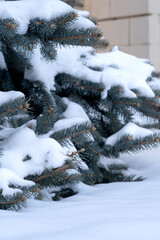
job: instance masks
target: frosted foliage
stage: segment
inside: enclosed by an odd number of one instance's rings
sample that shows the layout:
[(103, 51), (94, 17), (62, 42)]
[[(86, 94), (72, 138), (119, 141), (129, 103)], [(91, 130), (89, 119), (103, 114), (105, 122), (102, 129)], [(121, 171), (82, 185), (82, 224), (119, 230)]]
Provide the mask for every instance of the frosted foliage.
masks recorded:
[[(121, 52), (116, 46), (111, 52), (98, 54), (94, 52), (93, 48), (89, 47), (79, 47), (73, 48), (69, 47), (63, 48), (63, 47), (58, 49), (57, 62), (48, 62), (42, 58), (39, 48), (36, 49), (34, 55), (31, 56), (30, 60), (33, 66), (33, 67), (30, 71), (26, 71), (25, 77), (32, 80), (40, 80), (45, 83), (46, 87), (51, 90), (54, 89), (54, 82), (55, 76), (59, 73), (67, 73), (73, 75), (91, 82), (100, 83), (104, 86), (104, 90), (102, 94), (102, 98), (106, 98), (108, 90), (112, 87), (116, 85), (122, 86), (123, 90), (123, 96), (131, 98), (133, 97), (136, 98), (136, 94), (131, 89), (135, 89), (139, 91), (141, 96), (150, 97), (154, 97), (154, 93), (151, 88), (156, 80), (156, 78), (153, 78), (152, 85), (147, 82), (147, 80), (151, 75), (154, 70), (154, 67), (147, 63), (145, 59), (141, 59), (131, 55)], [(101, 72), (95, 71), (88, 67), (99, 67), (103, 68)], [(157, 80), (158, 87), (160, 88), (160, 84)]]
[(24, 96), (24, 94), (20, 92), (16, 91), (12, 91), (4, 92), (0, 91), (0, 105), (7, 103), (10, 101), (13, 101), (18, 98), (23, 98)]
[(89, 55), (87, 55), (86, 64), (88, 66), (92, 66), (92, 67), (96, 66), (103, 67), (103, 73), (102, 71), (101, 81), (104, 85), (105, 86), (105, 90), (103, 94), (103, 98), (105, 98), (107, 94), (107, 92), (111, 87), (116, 85), (120, 85), (123, 87), (124, 91), (124, 95), (127, 97), (136, 97), (135, 93), (132, 92), (131, 89), (137, 89), (140, 93), (143, 96), (150, 97), (154, 97), (154, 93), (153, 92), (146, 81), (147, 81), (148, 77), (150, 77), (152, 72), (155, 70), (154, 67), (149, 64), (148, 63), (146, 59), (141, 59), (131, 55), (125, 53), (119, 50), (117, 46), (115, 46), (112, 50), (111, 52), (99, 54)]
[(3, 54), (0, 52), (0, 69), (6, 69), (6, 65)]
[[(57, 49), (57, 60), (52, 62), (49, 62), (42, 58), (39, 47), (36, 48), (34, 54), (30, 56), (30, 61), (33, 67), (29, 70), (25, 72), (25, 78), (29, 79), (33, 81), (38, 80), (42, 81), (49, 90), (53, 90), (54, 88), (55, 80), (54, 82), (55, 76), (59, 73), (66, 73), (74, 75), (81, 78), (86, 79), (89, 81), (98, 82), (100, 82), (101, 75), (99, 72), (95, 72), (90, 69), (83, 64), (81, 60), (81, 55), (82, 55), (89, 51), (92, 51), (92, 48), (88, 47), (77, 47), (73, 48), (71, 47), (67, 47), (63, 48), (63, 47)], [(81, 69), (81, 71), (78, 70)]]
[[(12, 18), (16, 19), (19, 23), (20, 25), (18, 29), (19, 34), (23, 34), (27, 33), (28, 25), (31, 19), (38, 17), (41, 19), (51, 20), (51, 19), (59, 17), (68, 13), (75, 10), (67, 4), (61, 1), (57, 0), (22, 0), (20, 1), (4, 1), (0, 2), (0, 14), (1, 18)], [(90, 21), (84, 17), (80, 16), (79, 17), (72, 25), (72, 28), (77, 28), (77, 27), (81, 28), (85, 28), (94, 27), (94, 24)]]

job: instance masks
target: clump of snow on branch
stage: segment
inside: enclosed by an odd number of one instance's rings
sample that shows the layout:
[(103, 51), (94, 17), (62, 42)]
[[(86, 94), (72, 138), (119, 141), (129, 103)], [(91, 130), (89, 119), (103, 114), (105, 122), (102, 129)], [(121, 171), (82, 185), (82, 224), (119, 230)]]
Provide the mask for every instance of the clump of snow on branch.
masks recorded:
[[(0, 4), (0, 15), (2, 19), (7, 18), (13, 18), (17, 20), (19, 24), (18, 33), (20, 34), (24, 34), (26, 33), (31, 19), (37, 18), (49, 20), (56, 18), (71, 12), (75, 10), (67, 4), (61, 1), (57, 0), (26, 0), (22, 0), (20, 1), (2, 1)], [(93, 23), (86, 18), (81, 16), (77, 17), (79, 18), (70, 26), (73, 28), (79, 27), (80, 28), (91, 28), (95, 26)], [(37, 6), (41, 6), (39, 7), (37, 9)]]
[[(19, 184), (21, 178), (22, 183), (29, 183), (29, 187), (31, 182), (24, 182), (22, 179), (30, 175), (40, 174), (46, 169), (58, 168), (64, 164), (67, 158), (66, 153), (59, 143), (53, 139), (44, 137), (42, 138), (36, 136), (33, 130), (32, 130), (26, 126), (22, 126), (22, 127), (15, 129), (12, 133), (7, 139), (2, 142), (1, 147), (3, 150), (3, 154), (0, 159), (0, 165), (2, 169), (8, 169), (8, 173), (2, 182), (6, 182), (0, 187), (5, 190), (8, 182), (14, 184), (14, 179), (16, 184)], [(5, 175), (7, 170), (0, 171)], [(1, 183), (1, 177), (0, 180)]]
[(69, 128), (75, 125), (79, 124), (88, 123), (86, 122), (90, 123), (90, 120), (86, 113), (80, 105), (74, 102), (70, 101), (66, 98), (63, 98), (64, 103), (67, 105), (67, 109), (66, 110), (62, 115), (62, 119), (58, 120), (54, 125), (53, 130), (50, 132), (54, 133), (64, 129)]
[[(57, 55), (57, 62), (49, 62), (42, 58), (39, 48), (36, 49), (33, 55), (31, 55), (30, 60), (33, 66), (33, 68), (25, 73), (25, 77), (32, 80), (39, 80), (45, 83), (46, 87), (51, 90), (54, 90), (54, 79), (57, 74), (64, 72), (73, 75), (90, 82), (100, 83), (104, 86), (104, 90), (102, 94), (102, 98), (106, 98), (108, 90), (110, 90), (112, 86), (120, 85), (123, 89), (123, 97), (132, 97), (137, 98), (136, 94), (131, 90), (138, 90), (140, 95), (146, 97), (154, 97), (154, 93), (151, 88), (156, 80), (156, 78), (153, 79), (152, 84), (147, 82), (148, 78), (151, 77), (151, 73), (156, 69), (145, 61), (147, 60), (141, 59), (136, 57), (122, 52), (116, 46), (111, 52), (98, 54), (94, 52), (94, 49), (90, 47), (77, 47), (75, 48), (68, 47), (64, 48), (58, 48)], [(102, 67), (102, 72), (94, 71), (88, 67)], [(160, 90), (160, 84), (157, 80), (158, 87)]]
[[(7, 139), (3, 143), (1, 146), (3, 149), (3, 154), (0, 159), (1, 167), (7, 168), (13, 171), (21, 177), (25, 177), (31, 174), (41, 174), (45, 168), (50, 169), (60, 167), (65, 162), (66, 158), (65, 152), (58, 142), (53, 139), (49, 138), (41, 138), (36, 136), (33, 130), (23, 125), (22, 127), (15, 129), (14, 133)], [(29, 155), (29, 159), (24, 159)]]
[(1, 105), (10, 101), (13, 101), (18, 98), (23, 98), (24, 96), (24, 94), (20, 92), (16, 91), (12, 91), (4, 92), (0, 91), (0, 105)]
[(0, 189), (2, 190), (2, 194), (5, 196), (12, 195), (16, 193), (20, 193), (23, 192), (19, 189), (14, 189), (8, 186), (11, 185), (24, 187), (25, 186), (30, 187), (28, 186), (32, 186), (35, 184), (31, 181), (27, 180), (25, 180), (19, 177), (16, 173), (12, 171), (7, 168), (0, 168)]
[(152, 135), (153, 133), (153, 132), (147, 129), (140, 127), (135, 124), (130, 122), (130, 123), (127, 124), (119, 131), (106, 139), (106, 144), (109, 145), (114, 146), (118, 140), (119, 140), (123, 137), (121, 136), (129, 135), (134, 139), (138, 138), (142, 138), (146, 136)]
[(85, 63), (88, 66), (92, 67), (96, 66), (104, 68), (103, 69), (101, 80), (105, 87), (105, 91), (103, 94), (103, 98), (105, 98), (108, 90), (110, 90), (112, 86), (119, 85), (123, 87), (124, 91), (124, 95), (127, 97), (136, 97), (136, 94), (130, 89), (136, 89), (140, 92), (141, 96), (151, 97), (155, 97), (153, 92), (146, 81), (147, 81), (148, 77), (150, 77), (152, 72), (155, 70), (154, 67), (149, 64), (148, 63), (146, 59), (141, 59), (129, 54), (127, 54), (119, 50), (117, 46), (115, 46), (112, 50), (111, 52), (105, 53), (100, 54), (96, 53), (94, 55), (88, 54), (87, 55)]

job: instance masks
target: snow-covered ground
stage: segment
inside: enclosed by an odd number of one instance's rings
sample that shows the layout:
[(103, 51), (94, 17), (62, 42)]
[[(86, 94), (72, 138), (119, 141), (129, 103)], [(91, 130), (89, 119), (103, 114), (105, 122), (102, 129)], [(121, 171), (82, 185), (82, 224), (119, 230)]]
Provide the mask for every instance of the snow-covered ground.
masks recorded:
[(120, 183), (103, 184), (91, 187), (81, 185), (79, 186), (80, 192), (78, 195), (56, 202), (51, 202), (34, 200), (30, 200), (28, 208), (24, 209), (20, 212), (0, 211), (0, 239), (3, 240), (75, 240), (102, 240), (106, 239), (113, 240), (160, 240), (160, 155), (160, 148), (151, 151), (147, 151), (133, 155), (127, 155), (121, 156), (138, 175), (142, 175), (148, 178), (142, 182)]

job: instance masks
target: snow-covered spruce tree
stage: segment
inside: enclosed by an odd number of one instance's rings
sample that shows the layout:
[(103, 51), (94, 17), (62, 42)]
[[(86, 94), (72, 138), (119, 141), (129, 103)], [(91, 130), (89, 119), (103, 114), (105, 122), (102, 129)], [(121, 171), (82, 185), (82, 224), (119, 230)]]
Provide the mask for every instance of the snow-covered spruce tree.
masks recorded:
[(58, 0), (25, 0), (21, 1), (0, 1), (0, 142), (0, 146), (2, 154), (0, 158), (0, 208), (17, 210), (24, 206), (27, 198), (34, 195), (41, 199), (44, 195), (53, 200), (72, 195), (76, 193), (75, 183), (82, 182), (88, 184), (117, 181), (129, 181), (135, 179), (134, 176), (130, 176), (125, 165), (117, 159), (120, 153), (133, 152), (157, 145), (160, 139), (159, 135), (135, 124), (136, 120), (140, 124), (146, 119), (151, 119), (152, 125), (158, 124), (159, 115), (156, 111), (159, 97), (158, 92), (160, 85), (159, 81), (154, 74), (154, 68), (144, 60), (122, 53), (116, 46), (111, 52), (97, 55), (89, 45), (95, 45), (101, 36), (101, 32), (96, 28), (93, 22), (85, 18), (82, 13), (74, 10), (66, 4)]

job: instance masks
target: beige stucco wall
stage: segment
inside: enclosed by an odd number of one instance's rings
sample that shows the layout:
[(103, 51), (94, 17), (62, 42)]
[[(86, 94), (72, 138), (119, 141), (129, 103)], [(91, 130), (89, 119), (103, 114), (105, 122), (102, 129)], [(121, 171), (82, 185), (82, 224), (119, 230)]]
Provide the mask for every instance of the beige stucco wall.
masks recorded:
[(105, 37), (110, 43), (109, 48), (115, 45), (118, 45), (120, 49), (128, 53), (133, 54), (139, 57), (145, 58), (149, 58), (151, 63), (156, 66), (159, 71), (160, 69), (160, 0), (84, 0), (85, 4), (85, 9), (91, 12), (91, 15), (96, 16), (99, 21), (99, 26), (103, 31)]

